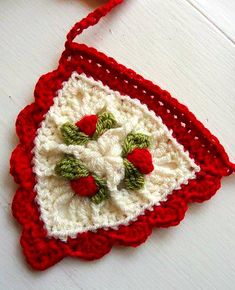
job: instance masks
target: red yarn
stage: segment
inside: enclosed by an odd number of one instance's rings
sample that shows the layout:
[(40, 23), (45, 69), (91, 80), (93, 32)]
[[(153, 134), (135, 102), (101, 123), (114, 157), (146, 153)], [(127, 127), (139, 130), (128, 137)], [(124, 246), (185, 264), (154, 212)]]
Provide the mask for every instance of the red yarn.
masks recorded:
[[(74, 256), (89, 260), (100, 258), (109, 252), (114, 244), (119, 244), (136, 247), (145, 241), (150, 234), (153, 227), (167, 227), (177, 225), (183, 219), (189, 202), (202, 202), (212, 197), (221, 186), (221, 178), (235, 171), (235, 165), (231, 163), (223, 147), (219, 142), (185, 106), (181, 104), (168, 93), (129, 69), (119, 64), (113, 59), (83, 44), (77, 44), (72, 42), (73, 37), (100, 17), (94, 17), (84, 18), (80, 23), (81, 29), (78, 23), (68, 36), (68, 42), (59, 62), (58, 68), (52, 72), (42, 76), (35, 87), (35, 99), (34, 103), (24, 108), (17, 117), (16, 128), (19, 139), (19, 144), (12, 153), (10, 164), (10, 171), (19, 187), (15, 194), (12, 204), (12, 212), (14, 216), (21, 225), (23, 230), (20, 242), (28, 263), (35, 269), (44, 270), (56, 263), (66, 256)], [(57, 92), (69, 78), (74, 71), (90, 76), (112, 89), (139, 101), (144, 104), (157, 115), (161, 117), (164, 123), (173, 133), (174, 138), (179, 142), (200, 167), (201, 171), (197, 173), (196, 179), (189, 180), (188, 184), (181, 185), (181, 189), (175, 190), (170, 194), (165, 202), (153, 207), (153, 211), (148, 211), (126, 226), (120, 226), (117, 230), (111, 229), (100, 229), (95, 232), (89, 232), (78, 234), (76, 238), (68, 238), (66, 243), (54, 238), (48, 238), (43, 222), (40, 217), (38, 205), (35, 201), (36, 193), (34, 189), (36, 182), (32, 167), (32, 152), (36, 132), (53, 102), (54, 97), (57, 96)]]
[(135, 148), (132, 152), (127, 155), (127, 159), (138, 169), (140, 173), (144, 174), (148, 174), (152, 172), (154, 169), (153, 163), (152, 161), (152, 157), (148, 149), (142, 148)]
[(85, 115), (81, 120), (76, 123), (76, 125), (82, 132), (91, 137), (95, 133), (96, 129), (96, 125), (98, 120), (98, 116), (96, 115)]
[(82, 32), (90, 26), (92, 26), (98, 23), (101, 18), (102, 17), (103, 17), (111, 10), (116, 6), (122, 3), (125, 0), (109, 0), (108, 2), (100, 7), (98, 7), (95, 11), (91, 12), (88, 16), (75, 24), (72, 28), (67, 35), (67, 39), (66, 46), (70, 44), (71, 44), (75, 37), (82, 33)]
[(77, 179), (70, 181), (70, 184), (72, 188), (75, 193), (81, 196), (88, 197), (90, 197), (96, 194), (97, 193), (99, 188), (98, 187), (92, 175), (90, 175), (86, 177), (81, 177)]
[[(184, 105), (180, 104), (167, 92), (130, 70), (119, 64), (114, 60), (97, 51), (82, 44), (73, 44), (66, 49), (62, 55), (58, 69), (41, 77), (35, 88), (35, 102), (21, 111), (17, 119), (16, 128), (20, 143), (12, 153), (11, 162), (11, 173), (19, 186), (12, 203), (12, 212), (14, 216), (23, 227), (21, 242), (28, 263), (35, 269), (44, 270), (56, 263), (66, 256), (74, 256), (89, 260), (100, 258), (110, 251), (111, 247), (117, 243), (128, 246), (137, 246), (144, 242), (150, 234), (152, 227), (167, 227), (177, 225), (184, 217), (189, 202), (202, 202), (212, 197), (221, 186), (221, 178), (232, 173), (235, 169), (235, 165), (230, 162), (224, 149), (216, 137), (207, 130)], [(48, 239), (35, 198), (36, 194), (34, 187), (36, 183), (34, 174), (32, 170), (32, 150), (34, 146), (33, 141), (36, 135), (36, 131), (53, 102), (57, 92), (75, 70), (79, 73), (83, 73), (90, 76), (124, 95), (128, 95), (132, 98), (137, 99), (161, 117), (163, 121), (179, 143), (183, 145), (201, 169), (196, 178), (189, 181), (187, 185), (182, 185), (181, 189), (173, 191), (166, 201), (155, 207), (150, 211), (146, 210), (145, 215), (139, 217), (127, 226), (120, 226), (118, 230), (111, 229), (107, 230), (101, 229), (96, 232), (89, 232), (80, 234), (74, 239), (69, 238), (66, 243), (54, 238)], [(70, 61), (66, 60), (70, 56)], [(102, 65), (97, 67), (97, 63)]]

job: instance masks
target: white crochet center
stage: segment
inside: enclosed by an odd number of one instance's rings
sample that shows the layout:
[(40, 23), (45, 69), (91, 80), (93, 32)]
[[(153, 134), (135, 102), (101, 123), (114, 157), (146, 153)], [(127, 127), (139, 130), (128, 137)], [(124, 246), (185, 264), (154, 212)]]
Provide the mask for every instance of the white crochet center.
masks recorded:
[[(68, 81), (64, 83), (63, 87), (55, 98), (54, 102), (37, 132), (35, 143), (33, 164), (37, 182), (35, 188), (37, 195), (36, 200), (39, 205), (42, 219), (49, 235), (66, 241), (68, 237), (76, 238), (77, 234), (89, 230), (94, 231), (100, 228), (113, 228), (117, 229), (119, 225), (127, 224), (136, 220), (138, 216), (143, 214), (146, 209), (150, 210), (161, 201), (165, 201), (172, 191), (180, 188), (182, 184), (187, 184), (189, 179), (193, 179), (200, 169), (173, 137), (171, 133), (162, 122), (161, 118), (156, 116), (154, 112), (148, 110), (147, 105), (142, 105), (139, 101), (111, 90), (100, 82), (74, 72)], [(121, 154), (123, 140), (129, 132), (139, 132), (149, 135), (151, 139), (151, 147), (149, 148), (153, 158), (154, 170), (151, 174), (145, 176), (145, 185), (143, 189), (134, 192), (126, 190), (121, 186), (124, 175), (124, 168)], [(73, 192), (68, 181), (56, 175), (54, 171), (55, 166), (65, 153), (70, 153), (82, 160), (90, 171), (107, 180), (110, 193), (110, 197), (98, 205), (91, 202), (89, 198), (80, 197)], [(96, 114), (105, 111), (112, 113), (118, 123), (118, 127), (107, 131), (96, 141), (91, 141), (85, 146), (65, 145), (60, 133), (60, 126), (69, 121), (76, 122), (85, 115)]]

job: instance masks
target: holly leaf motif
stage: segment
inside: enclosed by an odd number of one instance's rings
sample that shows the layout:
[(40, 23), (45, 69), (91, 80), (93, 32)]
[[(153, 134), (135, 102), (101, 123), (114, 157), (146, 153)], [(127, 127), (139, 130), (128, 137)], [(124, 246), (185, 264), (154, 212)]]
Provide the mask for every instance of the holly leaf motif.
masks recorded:
[(96, 131), (93, 137), (95, 139), (96, 139), (105, 131), (109, 129), (110, 129), (114, 128), (117, 124), (117, 123), (112, 113), (107, 112), (103, 112), (103, 113), (99, 115), (98, 121), (96, 127)]
[(124, 141), (122, 154), (123, 156), (124, 157), (131, 152), (136, 148), (146, 148), (150, 146), (150, 140), (149, 136), (146, 135), (141, 133), (132, 133), (128, 134)]
[(85, 177), (89, 175), (89, 172), (83, 164), (77, 159), (72, 156), (66, 156), (63, 158), (56, 164), (55, 169), (56, 174), (62, 177), (66, 178), (70, 180), (73, 180), (81, 177)]
[(134, 165), (125, 158), (124, 157), (123, 163), (124, 161), (125, 172), (125, 176), (124, 180), (125, 188), (131, 190), (137, 190), (141, 189), (144, 185), (144, 175), (139, 172), (134, 166)]
[(108, 189), (106, 180), (103, 179), (94, 174), (93, 173), (94, 180), (95, 178), (96, 183), (99, 187), (99, 191), (92, 197), (91, 196), (91, 201), (96, 204), (98, 204), (102, 202), (103, 200), (107, 199), (109, 195), (109, 191)]
[(68, 122), (64, 124), (63, 124), (60, 129), (62, 136), (64, 140), (67, 145), (84, 145), (88, 143), (90, 139), (87, 135), (81, 132), (80, 131), (78, 127), (72, 123)]
[(109, 194), (108, 190), (106, 189), (108, 188), (102, 187), (100, 189), (95, 195), (90, 198), (93, 203), (98, 204), (102, 202), (104, 200), (108, 198)]

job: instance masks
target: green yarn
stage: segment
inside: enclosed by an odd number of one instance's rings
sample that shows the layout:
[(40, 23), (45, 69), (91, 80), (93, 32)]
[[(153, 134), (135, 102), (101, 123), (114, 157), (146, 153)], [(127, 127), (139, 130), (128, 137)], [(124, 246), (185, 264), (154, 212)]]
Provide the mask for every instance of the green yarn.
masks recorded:
[[(90, 174), (88, 170), (79, 160), (74, 157), (70, 155), (67, 155), (63, 158), (56, 164), (55, 169), (56, 174), (60, 176), (68, 179), (71, 180), (77, 179), (82, 177), (86, 177)], [(108, 198), (109, 194), (106, 181), (94, 174), (93, 175), (92, 174), (93, 178), (94, 178), (96, 183), (99, 188), (99, 190), (94, 196), (90, 197), (91, 201), (96, 204), (100, 203), (104, 200)]]
[(72, 156), (71, 156), (68, 155), (63, 158), (56, 164), (55, 169), (56, 174), (62, 177), (67, 178), (70, 180), (76, 179), (81, 177), (85, 177), (89, 175), (89, 172), (83, 164), (78, 160)]
[[(60, 129), (62, 136), (64, 140), (67, 145), (86, 145), (91, 139), (89, 136), (80, 131), (78, 127), (74, 124), (70, 122), (66, 122), (68, 123), (63, 124)], [(93, 139), (97, 139), (100, 135), (104, 133), (104, 131), (113, 128), (117, 125), (117, 123), (113, 115), (114, 114), (112, 114), (108, 112), (104, 112), (98, 116), (98, 121), (96, 125), (96, 131), (92, 138)]]
[(150, 139), (149, 136), (146, 135), (141, 133), (129, 133), (125, 139), (124, 141), (122, 155), (124, 157), (131, 152), (136, 148), (145, 148), (149, 147), (150, 143)]
[(91, 196), (91, 201), (96, 204), (102, 203), (101, 202), (109, 197), (109, 191), (107, 185), (106, 180), (103, 179), (94, 174), (93, 176), (96, 182), (99, 187), (99, 191), (92, 197)]
[(67, 145), (83, 145), (87, 144), (90, 139), (87, 135), (79, 131), (78, 127), (72, 123), (68, 122), (64, 124), (63, 124), (61, 128), (60, 129), (64, 140)]
[(101, 114), (100, 113), (96, 127), (96, 131), (93, 137), (95, 139), (96, 139), (106, 130), (113, 128), (117, 125), (117, 123), (112, 113), (106, 112), (105, 112)]
[(124, 180), (125, 188), (131, 190), (138, 190), (144, 187), (144, 174), (141, 174), (134, 165), (125, 158), (128, 154), (132, 152), (135, 148), (146, 148), (150, 146), (150, 140), (149, 136), (146, 135), (141, 133), (129, 133), (126, 137), (124, 141), (122, 153), (124, 166), (125, 168), (125, 176)]
[(90, 198), (92, 202), (98, 205), (100, 203), (104, 200), (108, 198), (109, 194), (109, 193), (107, 189), (102, 187), (95, 195)]
[(103, 179), (99, 177), (95, 174), (93, 174), (93, 178), (94, 178), (97, 184), (100, 188), (102, 187), (106, 188), (104, 187), (107, 187), (107, 183), (106, 180)]
[[(132, 163), (128, 161), (125, 157), (136, 148), (145, 148), (149, 147), (150, 143), (150, 139), (147, 135), (140, 133), (131, 133), (126, 136), (124, 141), (122, 154), (125, 171), (125, 175), (124, 180), (125, 188), (129, 190), (138, 190), (144, 187), (144, 175), (137, 170)], [(68, 122), (62, 125), (60, 129), (65, 142), (68, 145), (85, 145), (92, 139), (96, 139), (106, 130), (116, 127), (117, 123), (112, 113), (104, 112), (99, 115), (98, 121), (96, 125), (96, 131), (92, 138), (81, 132), (75, 124)], [(67, 179), (72, 180), (87, 176), (90, 174), (87, 168), (78, 160), (74, 156), (70, 155), (67, 155), (56, 164), (55, 169), (56, 174)], [(90, 198), (93, 203), (98, 204), (109, 197), (110, 194), (107, 185), (106, 181), (99, 177), (95, 174), (92, 174), (98, 187), (99, 187), (99, 191), (95, 195)]]
[(138, 190), (144, 187), (144, 175), (139, 172), (134, 166), (134, 165), (125, 158), (123, 159), (125, 170), (125, 176), (124, 180), (125, 188), (131, 190)]

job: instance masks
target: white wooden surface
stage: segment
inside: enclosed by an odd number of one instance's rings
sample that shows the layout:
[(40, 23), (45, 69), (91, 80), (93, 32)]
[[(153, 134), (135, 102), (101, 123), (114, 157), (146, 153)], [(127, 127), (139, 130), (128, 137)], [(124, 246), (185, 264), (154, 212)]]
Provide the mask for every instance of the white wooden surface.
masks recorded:
[[(235, 288), (235, 175), (224, 179), (222, 188), (212, 200), (201, 205), (192, 205), (181, 225), (175, 228), (156, 230), (144, 245), (136, 249), (117, 248), (104, 258), (95, 262), (86, 262), (75, 259), (67, 258), (52, 268), (42, 273), (33, 271), (26, 266), (19, 244), (20, 228), (12, 218), (10, 210), (10, 204), (16, 187), (8, 173), (9, 169), (8, 161), (11, 152), (17, 143), (14, 128), (14, 121), (19, 111), (32, 100), (33, 88), (40, 75), (55, 68), (63, 46), (65, 35), (71, 25), (103, 1), (53, 0), (0, 0), (0, 122), (0, 146), (1, 150), (0, 175), (0, 290), (57, 289), (161, 289), (165, 290), (178, 289), (184, 290), (193, 289), (219, 289), (227, 290)], [(235, 32), (235, 0), (224, 0), (128, 0), (98, 25), (85, 33), (79, 40), (96, 47), (169, 91), (192, 110), (197, 116), (222, 142), (230, 156), (231, 160), (235, 161), (235, 48), (234, 42)]]

